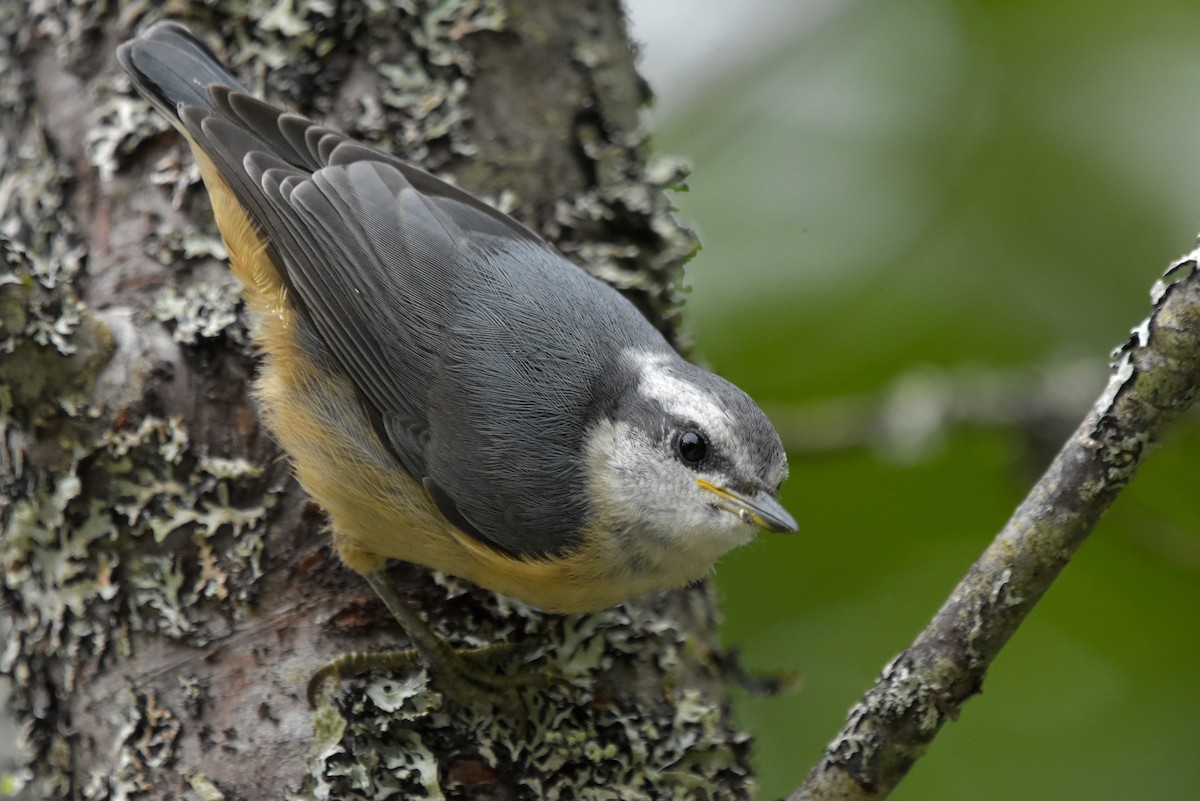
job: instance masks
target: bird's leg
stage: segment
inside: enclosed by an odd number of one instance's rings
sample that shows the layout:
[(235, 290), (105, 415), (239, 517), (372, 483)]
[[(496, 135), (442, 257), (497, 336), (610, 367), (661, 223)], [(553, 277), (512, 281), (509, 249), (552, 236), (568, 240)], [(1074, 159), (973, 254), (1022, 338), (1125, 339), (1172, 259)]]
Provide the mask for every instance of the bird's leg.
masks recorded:
[(400, 669), (422, 661), (428, 668), (432, 679), (445, 694), (461, 702), (510, 703), (515, 690), (521, 687), (552, 682), (552, 678), (539, 674), (520, 676), (501, 675), (488, 661), (511, 650), (511, 644), (499, 644), (476, 650), (461, 650), (452, 648), (425, 623), (412, 607), (399, 596), (391, 580), (381, 568), (363, 575), (412, 642), (413, 648), (373, 653), (351, 652), (338, 657), (314, 674), (308, 685), (308, 699), (310, 706), (315, 706), (318, 692), (326, 680), (334, 677), (345, 679), (372, 669)]

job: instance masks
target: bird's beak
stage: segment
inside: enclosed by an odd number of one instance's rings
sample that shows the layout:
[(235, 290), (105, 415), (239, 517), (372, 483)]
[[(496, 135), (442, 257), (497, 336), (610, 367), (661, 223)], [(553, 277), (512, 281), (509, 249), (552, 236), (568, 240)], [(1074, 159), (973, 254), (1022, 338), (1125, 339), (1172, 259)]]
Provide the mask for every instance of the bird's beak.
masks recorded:
[(766, 493), (756, 493), (752, 498), (713, 483), (703, 478), (696, 478), (697, 484), (704, 489), (716, 495), (719, 499), (717, 506), (738, 516), (744, 523), (751, 523), (774, 532), (793, 533), (799, 529), (795, 520), (775, 497)]

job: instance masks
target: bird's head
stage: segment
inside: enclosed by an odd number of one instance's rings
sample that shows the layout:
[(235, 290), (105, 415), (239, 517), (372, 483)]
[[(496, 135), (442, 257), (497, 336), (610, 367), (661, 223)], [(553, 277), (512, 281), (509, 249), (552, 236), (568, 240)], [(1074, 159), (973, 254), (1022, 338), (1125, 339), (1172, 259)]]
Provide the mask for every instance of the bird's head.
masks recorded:
[(779, 490), (787, 474), (787, 460), (780, 438), (761, 409), (738, 387), (669, 353), (624, 353), (629, 380), (621, 383), (620, 395), (588, 432), (587, 467), (594, 522), (616, 533), (629, 557), (630, 568), (693, 574), (671, 582), (679, 585), (704, 574), (721, 554), (752, 539), (760, 528), (793, 533), (798, 526), (779, 501)]

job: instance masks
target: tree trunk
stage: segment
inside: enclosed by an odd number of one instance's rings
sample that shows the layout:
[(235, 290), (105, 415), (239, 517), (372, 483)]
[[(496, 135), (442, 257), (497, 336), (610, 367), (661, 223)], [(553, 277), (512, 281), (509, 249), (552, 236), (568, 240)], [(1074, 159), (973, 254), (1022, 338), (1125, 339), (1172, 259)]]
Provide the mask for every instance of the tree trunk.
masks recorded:
[[(18, 777), (37, 798), (707, 798), (748, 797), (747, 738), (732, 726), (716, 651), (713, 597), (703, 585), (588, 616), (553, 616), (410, 565), (395, 566), (396, 583), (450, 642), (470, 647), (510, 642), (513, 660), (564, 679), (523, 693), (523, 710), (457, 704), (434, 693), (420, 668), (350, 680), (313, 714), (304, 693), (311, 674), (343, 651), (404, 647), (405, 640), (366, 585), (331, 557), (321, 511), (309, 503), (256, 416), (248, 388), (256, 367), (238, 299), (193, 161), (182, 142), (118, 74), (113, 48), (151, 20), (142, 6), (9, 3), (0, 14), (0, 249), (0, 532), (9, 633), (1, 667), (12, 679), (11, 708), (24, 725), (28, 761)], [(682, 262), (696, 249), (693, 236), (672, 217), (664, 189), (685, 177), (676, 163), (649, 163), (637, 113), (649, 93), (636, 73), (621, 9), (615, 0), (473, 0), (295, 4), (251, 1), (175, 7), (255, 91), (456, 180), (539, 230), (579, 265), (622, 288), (672, 337)]]

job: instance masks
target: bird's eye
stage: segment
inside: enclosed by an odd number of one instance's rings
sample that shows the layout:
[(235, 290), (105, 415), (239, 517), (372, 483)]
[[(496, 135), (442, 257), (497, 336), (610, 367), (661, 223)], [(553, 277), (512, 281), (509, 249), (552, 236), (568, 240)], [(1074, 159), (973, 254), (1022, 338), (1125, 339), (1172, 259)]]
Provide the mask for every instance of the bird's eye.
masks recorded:
[(705, 458), (708, 448), (708, 440), (700, 433), (693, 430), (688, 430), (681, 435), (678, 441), (677, 448), (680, 456), (684, 462), (693, 465), (700, 463)]

